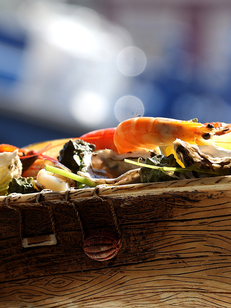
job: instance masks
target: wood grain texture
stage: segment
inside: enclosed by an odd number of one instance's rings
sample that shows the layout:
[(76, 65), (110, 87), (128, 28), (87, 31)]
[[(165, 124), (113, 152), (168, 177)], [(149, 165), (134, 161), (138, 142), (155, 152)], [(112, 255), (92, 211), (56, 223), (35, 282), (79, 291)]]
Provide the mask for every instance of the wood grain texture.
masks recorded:
[[(190, 307), (231, 307), (231, 177), (209, 178), (205, 184), (204, 179), (170, 182), (166, 184), (160, 183), (149, 185), (134, 185), (127, 187), (100, 187), (99, 190), (75, 191), (65, 194), (45, 193), (40, 196), (12, 196), (7, 200), (0, 197), (0, 307), (6, 308), (45, 307), (76, 308), (123, 307), (127, 308), (142, 307)], [(83, 252), (83, 238), (97, 230), (120, 232), (123, 240), (123, 245), (116, 258), (103, 262), (98, 262), (90, 259)], [(42, 236), (55, 232), (58, 241), (57, 245), (22, 248), (22, 237)]]

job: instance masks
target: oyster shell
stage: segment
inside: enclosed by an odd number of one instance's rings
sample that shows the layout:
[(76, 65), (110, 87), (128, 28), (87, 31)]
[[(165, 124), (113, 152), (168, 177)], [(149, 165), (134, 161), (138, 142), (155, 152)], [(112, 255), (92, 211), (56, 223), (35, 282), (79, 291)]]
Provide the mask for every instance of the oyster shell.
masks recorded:
[(152, 151), (142, 150), (136, 151), (129, 153), (119, 154), (111, 150), (102, 150), (91, 154), (91, 162), (85, 172), (79, 171), (78, 175), (82, 176), (94, 182), (98, 185), (104, 184), (109, 185), (118, 185), (136, 183), (140, 183), (140, 168), (137, 168), (137, 166), (124, 162), (124, 158), (134, 159), (136, 162), (138, 158), (142, 160), (151, 157), (156, 154)]
[(130, 170), (136, 169), (138, 167), (131, 164), (124, 162), (124, 158), (134, 159), (136, 162), (138, 158), (144, 160), (147, 158), (151, 157), (156, 154), (151, 151), (142, 150), (138, 151), (130, 152), (132, 153), (119, 154), (111, 150), (101, 150), (92, 154), (91, 155), (91, 162), (87, 170), (91, 177), (96, 178), (116, 178), (122, 175)]
[(194, 166), (201, 171), (205, 171), (205, 173), (214, 172), (214, 175), (220, 175), (231, 174), (231, 151), (211, 145), (207, 146), (202, 146), (200, 147), (196, 145), (192, 145), (179, 139), (174, 142), (174, 149), (177, 156), (179, 160), (183, 163), (186, 168)]

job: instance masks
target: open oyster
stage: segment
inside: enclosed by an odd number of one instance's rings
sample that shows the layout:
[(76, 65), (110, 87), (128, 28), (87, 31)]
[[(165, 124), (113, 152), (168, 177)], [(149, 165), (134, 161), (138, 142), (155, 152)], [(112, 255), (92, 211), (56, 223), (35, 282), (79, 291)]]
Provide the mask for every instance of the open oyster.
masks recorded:
[(216, 175), (222, 175), (231, 174), (231, 150), (226, 150), (220, 147), (217, 147), (213, 145), (205, 146), (200, 147), (196, 145), (192, 145), (179, 139), (174, 142), (174, 149), (177, 156), (179, 160), (183, 163), (186, 168), (194, 166), (196, 171), (197, 169), (206, 173), (212, 172)]
[(155, 152), (143, 150), (131, 152), (132, 153), (119, 154), (111, 150), (102, 150), (92, 154), (91, 159), (91, 163), (87, 171), (94, 177), (115, 178), (121, 175), (130, 170), (137, 168), (136, 166), (124, 162), (124, 158), (134, 159), (136, 162), (138, 158), (145, 159), (153, 156)]
[(91, 154), (91, 162), (88, 167), (84, 172), (80, 171), (79, 170), (78, 174), (98, 184), (119, 185), (123, 184), (140, 183), (140, 175), (139, 171), (141, 169), (131, 164), (124, 162), (125, 158), (133, 159), (137, 162), (137, 159), (143, 160), (157, 154), (151, 151), (143, 150), (136, 151), (129, 153), (119, 154), (111, 150), (101, 150)]

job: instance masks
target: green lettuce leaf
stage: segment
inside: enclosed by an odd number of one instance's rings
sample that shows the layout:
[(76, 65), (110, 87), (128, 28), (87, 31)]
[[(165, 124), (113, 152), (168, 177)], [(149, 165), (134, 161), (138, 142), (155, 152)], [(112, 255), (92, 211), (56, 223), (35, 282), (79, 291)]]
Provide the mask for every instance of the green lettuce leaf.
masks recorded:
[(71, 140), (65, 144), (62, 150), (60, 151), (58, 159), (60, 163), (61, 163), (71, 170), (75, 174), (79, 171), (86, 167), (87, 162), (86, 164), (85, 157), (87, 153), (89, 153), (93, 152), (95, 148), (95, 145), (91, 144), (79, 139), (75, 140), (76, 141)]
[(155, 182), (166, 181), (173, 180), (177, 178), (178, 178), (178, 172), (170, 171), (165, 171), (161, 168), (166, 167), (168, 167), (181, 168), (181, 167), (177, 162), (173, 154), (171, 154), (167, 157), (161, 154), (158, 154), (151, 158), (147, 158), (145, 161), (145, 164), (159, 167), (161, 167), (157, 169), (153, 169), (146, 167), (142, 167), (140, 170), (140, 175), (141, 181), (142, 183)]
[(35, 185), (34, 180), (32, 177), (26, 177), (28, 178), (22, 177), (21, 177), (17, 179), (16, 178), (12, 179), (12, 180), (9, 184), (8, 190), (7, 194), (13, 193), (17, 193), (26, 194), (31, 193), (38, 192), (38, 190)]

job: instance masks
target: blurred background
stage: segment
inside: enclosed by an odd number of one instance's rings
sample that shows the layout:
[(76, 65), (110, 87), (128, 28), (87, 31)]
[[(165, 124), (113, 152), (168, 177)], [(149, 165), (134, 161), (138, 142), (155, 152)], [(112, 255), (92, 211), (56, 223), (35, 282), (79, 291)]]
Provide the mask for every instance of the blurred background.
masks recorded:
[(158, 117), (167, 117), (188, 120), (196, 117), (201, 122), (215, 121), (231, 122), (231, 0), (97, 0), (47, 1), (0, 0), (0, 143), (9, 143), (20, 147), (31, 143), (58, 138), (75, 137), (92, 130), (115, 126), (124, 119), (140, 115)]

